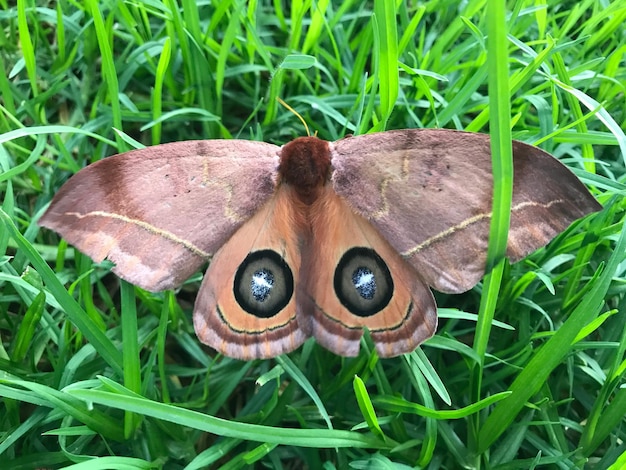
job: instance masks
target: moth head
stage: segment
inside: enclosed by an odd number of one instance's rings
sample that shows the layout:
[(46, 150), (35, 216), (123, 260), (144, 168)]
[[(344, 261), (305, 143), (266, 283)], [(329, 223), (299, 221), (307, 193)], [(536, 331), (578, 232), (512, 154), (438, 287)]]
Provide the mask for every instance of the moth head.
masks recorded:
[(331, 166), (331, 156), (328, 142), (315, 137), (300, 137), (283, 146), (280, 153), (280, 162), (279, 171), (284, 181), (296, 188), (299, 194), (305, 196), (309, 195), (326, 184), (329, 179)]

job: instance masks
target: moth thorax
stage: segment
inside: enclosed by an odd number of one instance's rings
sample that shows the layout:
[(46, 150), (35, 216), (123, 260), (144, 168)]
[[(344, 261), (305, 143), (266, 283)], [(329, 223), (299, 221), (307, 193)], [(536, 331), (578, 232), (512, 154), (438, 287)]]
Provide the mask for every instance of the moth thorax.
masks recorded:
[(294, 293), (294, 282), (293, 273), (283, 258), (276, 252), (272, 250), (260, 250), (250, 253), (239, 266), (235, 275), (233, 289), (235, 298), (241, 308), (247, 312), (259, 318), (270, 318), (274, 316), (287, 306)]
[(279, 171), (282, 177), (283, 181), (293, 186), (304, 201), (310, 203), (317, 192), (329, 179), (331, 163), (331, 157), (328, 142), (315, 137), (302, 137), (294, 140), (282, 147), (280, 155), (280, 164)]
[(388, 305), (393, 295), (394, 287), (392, 276), (384, 260), (373, 249), (366, 247), (355, 247), (348, 250), (341, 258), (335, 270), (334, 281), (334, 289), (338, 299), (344, 307), (354, 315), (365, 317), (375, 315)]

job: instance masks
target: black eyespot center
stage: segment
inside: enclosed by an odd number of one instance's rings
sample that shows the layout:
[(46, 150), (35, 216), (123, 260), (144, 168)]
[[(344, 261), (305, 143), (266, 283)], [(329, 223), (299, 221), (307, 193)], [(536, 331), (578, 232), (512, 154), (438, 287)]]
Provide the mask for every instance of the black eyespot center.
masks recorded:
[(364, 266), (360, 266), (355, 269), (352, 275), (352, 282), (359, 295), (366, 300), (371, 300), (374, 298), (376, 291), (376, 279), (374, 274), (371, 270)]
[(265, 302), (271, 294), (275, 278), (273, 272), (266, 268), (262, 268), (254, 272), (251, 278), (250, 287), (252, 295), (257, 302)]

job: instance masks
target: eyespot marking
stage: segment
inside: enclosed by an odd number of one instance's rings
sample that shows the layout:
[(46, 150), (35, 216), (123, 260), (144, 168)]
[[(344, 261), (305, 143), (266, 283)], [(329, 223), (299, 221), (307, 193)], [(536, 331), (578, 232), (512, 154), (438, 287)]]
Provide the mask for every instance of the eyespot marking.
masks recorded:
[(335, 293), (341, 304), (349, 310), (352, 314), (363, 317), (375, 315), (388, 305), (393, 295), (394, 289), (394, 283), (386, 263), (373, 249), (366, 247), (354, 247), (345, 252), (335, 269), (334, 280), (334, 287)]
[(292, 271), (282, 256), (275, 251), (267, 249), (249, 253), (239, 266), (234, 278), (233, 289), (235, 299), (241, 308), (250, 314), (260, 318), (270, 318), (276, 315), (288, 305), (294, 293), (294, 280)]

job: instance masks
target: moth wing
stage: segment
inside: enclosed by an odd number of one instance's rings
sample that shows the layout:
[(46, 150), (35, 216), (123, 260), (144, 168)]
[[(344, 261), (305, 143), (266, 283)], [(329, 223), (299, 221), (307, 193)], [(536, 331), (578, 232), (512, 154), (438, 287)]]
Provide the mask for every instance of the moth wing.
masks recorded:
[(323, 346), (335, 353), (344, 356), (358, 355), (363, 328), (368, 327), (380, 357), (390, 357), (413, 351), (418, 345), (433, 335), (437, 322), (436, 307), (432, 293), (413, 268), (397, 252), (363, 217), (353, 212), (343, 199), (337, 196), (328, 185), (312, 209), (312, 235), (303, 247), (301, 275), (298, 287), (298, 303), (301, 308), (300, 325)]
[[(331, 144), (333, 172), (332, 183), (335, 191), (347, 201), (354, 210), (370, 221), (396, 250), (413, 265), (429, 285), (442, 292), (456, 293), (466, 291), (476, 284), (484, 274), (492, 203), (492, 174), (490, 144), (488, 135), (448, 130), (411, 129), (358, 136), (343, 139)], [(514, 161), (514, 181), (511, 220), (507, 251), (507, 256), (514, 262), (543, 246), (577, 219), (602, 208), (575, 175), (556, 159), (535, 147), (515, 141), (513, 145)]]
[(261, 207), (275, 190), (278, 164), (278, 147), (267, 143), (236, 140), (205, 140), (163, 144), (108, 157), (85, 168), (71, 178), (56, 195), (46, 213), (41, 217), (39, 224), (58, 232), (69, 242), (98, 262), (108, 258), (116, 264), (114, 271), (123, 278), (150, 291), (157, 291), (177, 286), (199, 269), (236, 230)]
[(292, 351), (301, 345), (307, 337), (298, 323), (295, 287), (300, 271), (300, 229), (303, 225), (302, 211), (297, 210), (295, 200), (288, 187), (283, 185), (267, 203), (239, 228), (214, 256), (205, 275), (195, 304), (193, 317), (196, 334), (201, 341), (229, 357), (247, 360), (261, 358), (269, 358)]

